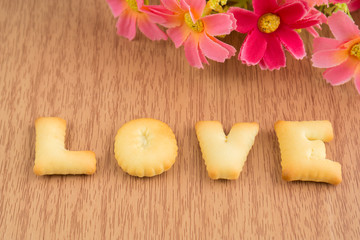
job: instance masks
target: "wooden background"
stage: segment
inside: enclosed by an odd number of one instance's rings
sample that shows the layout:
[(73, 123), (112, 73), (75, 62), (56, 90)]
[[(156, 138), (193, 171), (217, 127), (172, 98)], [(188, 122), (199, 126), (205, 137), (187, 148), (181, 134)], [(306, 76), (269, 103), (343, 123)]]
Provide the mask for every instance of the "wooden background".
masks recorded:
[[(359, 141), (360, 135), (360, 98), (352, 82), (339, 87), (331, 87), (322, 79), (321, 70), (312, 68), (309, 57), (300, 62), (288, 56), (286, 69), (272, 72), (244, 66), (234, 57), (223, 64), (213, 62), (202, 71), (189, 67), (182, 49), (175, 49), (171, 41), (152, 42), (139, 33), (133, 43), (116, 35), (115, 20), (104, 0), (72, 1), (40, 0), (0, 0), (0, 239), (227, 239), (247, 239), (251, 237), (294, 239), (355, 239), (360, 237), (360, 174)], [(281, 180), (280, 152), (273, 126), (277, 120), (315, 120), (328, 119), (333, 123), (335, 139), (327, 145), (328, 157), (341, 163), (343, 168), (343, 182), (335, 187), (327, 184), (298, 182), (288, 183)], [(113, 145), (116, 132), (127, 121), (142, 117), (156, 118), (168, 123), (175, 133), (178, 141), (179, 153), (176, 163), (169, 171), (157, 177), (140, 179), (125, 174), (118, 166), (113, 153)], [(208, 178), (193, 126), (200, 120), (220, 120), (228, 132), (234, 122), (255, 121), (260, 123), (260, 131), (239, 179), (235, 181), (214, 181)], [(91, 176), (56, 176), (38, 177), (33, 174), (35, 139), (34, 120), (42, 116), (58, 116), (68, 121), (67, 145), (70, 150), (93, 150), (97, 156), (97, 172)], [(239, 49), (244, 37), (234, 33), (225, 40)], [(302, 33), (308, 52), (311, 52), (311, 35)], [(354, 17), (360, 24), (360, 13)], [(330, 36), (327, 30), (324, 36)]]

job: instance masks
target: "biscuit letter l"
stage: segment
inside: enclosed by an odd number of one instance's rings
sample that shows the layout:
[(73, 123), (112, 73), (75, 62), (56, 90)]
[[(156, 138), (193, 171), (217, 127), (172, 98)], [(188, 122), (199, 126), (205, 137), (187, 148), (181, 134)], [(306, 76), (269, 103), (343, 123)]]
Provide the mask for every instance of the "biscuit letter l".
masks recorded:
[(213, 179), (237, 179), (239, 176), (245, 162), (248, 154), (254, 143), (254, 141), (259, 129), (259, 125), (256, 123), (236, 123), (226, 137), (221, 123), (217, 121), (200, 121), (195, 125), (196, 132), (202, 153), (207, 169), (209, 177)]
[(275, 129), (279, 143), (281, 152), (282, 178), (287, 181), (291, 181), (298, 180), (307, 181), (326, 182), (332, 184), (338, 184), (342, 181), (341, 170), (341, 165), (337, 162), (326, 159), (326, 152), (324, 142), (330, 142), (333, 138), (333, 132), (331, 124), (329, 121), (303, 121), (305, 122), (278, 121), (275, 125)]
[(65, 149), (66, 121), (60, 118), (52, 117), (45, 118), (39, 118), (35, 121), (36, 135), (36, 145), (34, 173), (38, 175), (65, 174), (93, 174), (96, 169), (96, 163), (95, 154), (90, 151), (69, 151)]

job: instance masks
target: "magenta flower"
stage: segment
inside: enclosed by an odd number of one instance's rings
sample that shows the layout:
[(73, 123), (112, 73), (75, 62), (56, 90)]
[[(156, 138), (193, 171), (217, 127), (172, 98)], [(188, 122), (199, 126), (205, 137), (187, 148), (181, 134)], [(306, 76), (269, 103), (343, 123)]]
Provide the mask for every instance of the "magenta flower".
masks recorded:
[(150, 20), (146, 12), (143, 12), (141, 9), (145, 0), (107, 0), (108, 3), (114, 16), (119, 18), (116, 25), (118, 34), (130, 40), (134, 39), (136, 32), (136, 21), (140, 31), (151, 40), (166, 40), (167, 38), (166, 34), (160, 30), (158, 26)]
[(231, 46), (222, 42), (214, 37), (216, 36), (229, 34), (236, 27), (235, 20), (231, 14), (221, 13), (208, 15), (204, 16), (204, 9), (206, 4), (206, 0), (162, 0), (162, 6), (146, 6), (147, 12), (160, 24), (168, 28), (167, 33), (168, 35), (174, 43), (176, 48), (184, 45), (185, 55), (190, 65), (199, 68), (203, 68), (203, 63), (208, 64), (207, 58), (220, 62), (223, 62), (227, 59), (235, 55), (236, 50)]
[(342, 11), (338, 11), (328, 18), (328, 24), (335, 38), (335, 39), (319, 37), (314, 39), (314, 53), (312, 58), (313, 66), (321, 68), (328, 68), (323, 74), (324, 78), (333, 86), (344, 84), (354, 78), (357, 90), (360, 94), (360, 32), (358, 28), (349, 16)]
[(295, 30), (310, 27), (320, 23), (319, 19), (311, 18), (307, 18), (309, 11), (307, 4), (302, 1), (295, 1), (279, 5), (276, 0), (253, 0), (253, 4), (254, 12), (239, 8), (230, 8), (229, 12), (232, 13), (237, 21), (237, 26), (236, 31), (248, 34), (240, 50), (239, 56), (239, 60), (248, 65), (255, 65), (259, 64), (262, 69), (279, 69), (286, 65), (286, 61), (283, 46), (297, 59), (301, 59), (306, 55), (302, 40), (299, 35)]

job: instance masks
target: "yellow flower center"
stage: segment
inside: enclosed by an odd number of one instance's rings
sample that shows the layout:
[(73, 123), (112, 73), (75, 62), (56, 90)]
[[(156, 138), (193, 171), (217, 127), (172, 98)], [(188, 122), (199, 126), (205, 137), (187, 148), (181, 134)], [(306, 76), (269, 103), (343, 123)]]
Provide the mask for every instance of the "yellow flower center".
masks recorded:
[(276, 15), (271, 13), (267, 13), (260, 17), (258, 21), (258, 27), (261, 32), (267, 33), (271, 33), (277, 30), (280, 24), (280, 17)]
[(138, 8), (136, 0), (127, 0), (125, 1), (129, 4), (128, 5), (132, 10), (137, 11), (138, 11)]
[(357, 43), (353, 45), (350, 52), (350, 55), (357, 57), (359, 60), (360, 58), (360, 43)]
[(189, 13), (185, 13), (184, 17), (185, 21), (185, 22), (193, 31), (201, 33), (204, 29), (204, 25), (202, 21), (200, 20), (196, 21), (195, 23), (193, 22), (191, 17)]

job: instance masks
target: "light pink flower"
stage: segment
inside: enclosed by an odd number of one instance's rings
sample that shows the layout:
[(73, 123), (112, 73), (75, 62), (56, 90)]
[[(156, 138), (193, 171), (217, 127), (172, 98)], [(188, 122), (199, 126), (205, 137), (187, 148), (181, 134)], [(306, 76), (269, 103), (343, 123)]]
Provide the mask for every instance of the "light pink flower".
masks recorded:
[(333, 86), (344, 84), (354, 78), (356, 88), (360, 94), (360, 32), (358, 28), (349, 16), (342, 11), (338, 11), (328, 18), (328, 24), (335, 38), (335, 39), (319, 37), (314, 39), (314, 53), (312, 58), (313, 66), (321, 68), (328, 68), (323, 74), (324, 78)]
[(130, 40), (134, 39), (136, 32), (136, 22), (140, 31), (151, 40), (166, 40), (167, 38), (166, 34), (160, 30), (156, 24), (151, 21), (147, 13), (141, 10), (144, 2), (144, 0), (107, 0), (108, 3), (114, 16), (119, 18), (116, 25), (118, 34)]
[(348, 3), (348, 7), (351, 12), (360, 9), (360, 0), (352, 0)]
[(236, 50), (231, 46), (222, 42), (214, 37), (216, 36), (229, 34), (236, 27), (235, 20), (231, 14), (221, 13), (204, 16), (204, 9), (206, 4), (206, 0), (162, 0), (162, 6), (144, 6), (144, 9), (149, 13), (156, 22), (168, 28), (167, 33), (174, 43), (176, 47), (184, 46), (185, 55), (190, 65), (199, 68), (203, 68), (203, 63), (208, 64), (207, 58), (220, 62), (223, 62), (227, 59), (235, 55)]
[(320, 23), (318, 19), (306, 18), (308, 11), (308, 5), (302, 1), (296, 1), (279, 5), (276, 0), (253, 0), (253, 4), (254, 12), (249, 11), (241, 8), (230, 8), (229, 12), (232, 13), (237, 21), (237, 26), (236, 31), (248, 34), (241, 48), (239, 55), (239, 60), (248, 65), (255, 65), (259, 64), (262, 69), (279, 69), (286, 65), (285, 56), (283, 46), (297, 59), (301, 59), (306, 55), (303, 43), (299, 35), (295, 30), (310, 27)]

